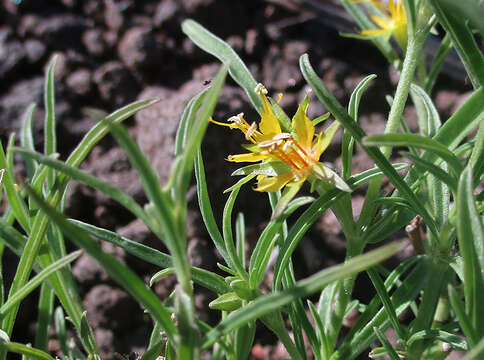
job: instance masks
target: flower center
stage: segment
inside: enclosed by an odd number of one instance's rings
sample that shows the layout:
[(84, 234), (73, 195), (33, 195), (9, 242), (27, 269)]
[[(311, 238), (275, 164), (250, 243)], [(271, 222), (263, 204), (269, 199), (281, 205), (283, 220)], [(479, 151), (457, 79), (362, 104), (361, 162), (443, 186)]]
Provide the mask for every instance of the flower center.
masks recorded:
[(315, 162), (312, 156), (312, 150), (305, 149), (288, 133), (281, 133), (276, 135), (270, 140), (258, 143), (259, 148), (264, 150), (290, 166), (299, 176), (305, 176), (308, 171), (310, 172)]

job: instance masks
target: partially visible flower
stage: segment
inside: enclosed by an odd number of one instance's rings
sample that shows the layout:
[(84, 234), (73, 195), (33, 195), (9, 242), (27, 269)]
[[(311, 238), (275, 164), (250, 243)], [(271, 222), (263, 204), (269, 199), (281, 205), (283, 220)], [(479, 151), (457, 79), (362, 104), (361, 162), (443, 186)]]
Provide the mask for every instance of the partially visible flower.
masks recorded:
[(407, 32), (407, 21), (404, 4), (402, 0), (352, 0), (358, 2), (372, 4), (380, 10), (380, 14), (372, 14), (370, 18), (378, 28), (372, 29), (362, 30), (360, 34), (369, 39), (375, 38), (379, 36), (384, 36), (388, 37), (393, 36), (402, 49), (406, 49), (408, 35)]
[(258, 175), (256, 191), (275, 192), (286, 186), (300, 186), (310, 176), (331, 182), (337, 187), (345, 191), (351, 191), (347, 184), (334, 172), (325, 165), (319, 161), (321, 154), (325, 151), (339, 126), (336, 121), (328, 127), (326, 131), (316, 134), (313, 124), (306, 114), (307, 110), (307, 99), (300, 104), (297, 111), (292, 120), (291, 133), (283, 132), (276, 116), (266, 96), (267, 90), (262, 84), (258, 84), (254, 91), (260, 95), (263, 106), (261, 110), (261, 120), (258, 127), (254, 121), (251, 125), (244, 118), (242, 113), (228, 119), (228, 124), (210, 120), (216, 124), (241, 130), (245, 135), (246, 140), (251, 141), (253, 145), (246, 147), (252, 152), (229, 156), (227, 160), (235, 162), (256, 162), (261, 161), (274, 163), (273, 169), (277, 169), (276, 174), (267, 175), (263, 174)]

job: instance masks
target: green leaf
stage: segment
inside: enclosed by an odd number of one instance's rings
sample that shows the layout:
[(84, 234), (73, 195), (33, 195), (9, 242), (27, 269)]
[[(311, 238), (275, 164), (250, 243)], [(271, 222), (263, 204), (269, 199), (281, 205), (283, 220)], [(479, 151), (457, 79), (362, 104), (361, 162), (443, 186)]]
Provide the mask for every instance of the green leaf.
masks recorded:
[[(398, 319), (395, 309), (387, 292), (385, 286), (378, 273), (372, 269), (368, 269), (367, 273), (371, 280), (384, 307), (391, 322), (400, 340), (406, 340), (406, 334)], [(385, 341), (380, 338), (378, 328), (375, 327), (374, 329), (382, 344), (386, 349), (387, 347), (383, 342)]]
[[(484, 118), (484, 88), (480, 88), (474, 92), (465, 102), (442, 126), (433, 138), (433, 139), (446, 147), (451, 151), (455, 150), (460, 143), (473, 129), (479, 125)], [(425, 154), (430, 157), (426, 160), (432, 161), (436, 156), (432, 154)]]
[(343, 264), (331, 267), (296, 283), (293, 287), (285, 290), (258, 298), (241, 309), (232, 313), (206, 334), (203, 347), (206, 348), (215, 342), (219, 337), (236, 329), (248, 322), (269, 314), (285, 305), (290, 303), (297, 299), (310, 295), (334, 281), (348, 277), (376, 264), (393, 255), (403, 248), (401, 243), (394, 243), (370, 252), (366, 254), (355, 257)]
[[(55, 80), (54, 73), (56, 62), (58, 57), (54, 56), (50, 62), (46, 72), (44, 88), (44, 101), (45, 111), (44, 134), (44, 155), (51, 155), (57, 151), (56, 119), (55, 114)], [(55, 178), (55, 174), (53, 170), (49, 170), (47, 178), (48, 188), (50, 189), (53, 185)]]
[[(119, 235), (117, 233), (104, 229), (73, 219), (68, 219), (71, 223), (102, 240), (107, 241), (123, 249), (127, 252), (149, 263), (165, 268), (171, 268), (173, 264), (171, 256), (152, 248)], [(191, 267), (191, 274), (194, 281), (198, 284), (216, 293), (224, 293), (230, 290), (222, 277), (209, 271), (195, 267)]]
[(148, 289), (144, 283), (127, 267), (116, 260), (113, 256), (102, 251), (96, 243), (82, 230), (69, 223), (64, 216), (60, 214), (37, 195), (28, 185), (26, 189), (29, 195), (32, 196), (39, 206), (59, 227), (76, 245), (84, 249), (88, 254), (99, 262), (109, 275), (131, 294), (136, 300), (141, 305), (147, 310), (154, 319), (162, 324), (168, 338), (173, 342), (176, 333), (176, 329), (170, 319), (170, 313), (163, 305), (156, 295)]
[(50, 285), (45, 281), (41, 286), (38, 305), (38, 313), (35, 336), (35, 341), (34, 346), (39, 349), (44, 351), (48, 351), (48, 343), (50, 335), (49, 333), (54, 307), (55, 294), (53, 290)]
[(11, 171), (8, 171), (7, 159), (2, 145), (0, 143), (0, 169), (5, 169), (2, 178), (3, 186), (9, 206), (14, 214), (16, 219), (25, 231), (28, 231), (30, 228), (29, 217), (26, 204), (24, 202), (17, 191), (15, 184), (15, 180), (14, 175)]
[(215, 310), (232, 311), (236, 310), (242, 306), (242, 302), (241, 300), (235, 292), (231, 292), (223, 294), (216, 299), (209, 303), (209, 307)]
[(257, 83), (244, 63), (231, 47), (221, 39), (210, 32), (198, 23), (192, 20), (185, 20), (182, 24), (182, 30), (193, 42), (203, 50), (218, 58), (221, 62), (229, 66), (229, 73), (236, 83), (245, 90), (256, 110), (259, 112), (262, 105), (259, 96), (253, 91)]
[(233, 265), (234, 265), (234, 270), (236, 270), (238, 275), (244, 279), (249, 279), (246, 271), (237, 255), (237, 252), (234, 243), (232, 231), (232, 212), (237, 196), (239, 192), (239, 188), (237, 188), (231, 192), (224, 207), (222, 225), (223, 236), (225, 247)]
[(185, 108), (180, 120), (179, 126), (177, 130), (175, 142), (175, 148), (174, 153), (175, 157), (181, 155), (186, 145), (188, 135), (190, 126), (196, 113), (200, 106), (208, 90), (209, 89), (205, 89), (190, 100)]
[[(354, 145), (354, 140), (348, 132), (349, 131), (345, 130), (343, 135), (342, 146), (342, 152), (341, 156), (342, 160), (342, 175), (343, 179), (347, 179), (351, 176), (352, 166), (352, 157)], [(372, 74), (365, 77), (356, 87), (352, 92), (348, 106), (348, 112), (350, 117), (357, 121), (358, 117), (358, 110), (362, 95), (372, 80), (376, 78), (376, 74)]]
[(476, 135), (476, 139), (469, 162), (469, 163), (473, 170), (474, 175), (473, 176), (473, 182), (475, 187), (479, 184), (480, 180), (484, 174), (484, 125), (481, 123), (478, 131)]
[(102, 192), (112, 199), (116, 201), (134, 214), (138, 218), (148, 225), (150, 224), (148, 218), (143, 210), (133, 198), (120, 189), (100, 179), (81, 170), (48, 156), (43, 155), (39, 153), (20, 148), (12, 148), (12, 151), (20, 154), (28, 159), (33, 159), (40, 163), (44, 164), (61, 172), (70, 177), (96, 189)]
[(480, 358), (478, 357), (484, 353), (484, 338), (481, 338), (480, 340), (475, 347), (472, 348), (462, 360), (474, 360)]
[(420, 98), (423, 104), (426, 112), (426, 121), (419, 120), (420, 133), (425, 136), (429, 137), (433, 137), (441, 126), (441, 122), (440, 117), (435, 106), (427, 93), (422, 88), (415, 84), (411, 84), (411, 91)]
[(256, 177), (256, 174), (255, 173), (251, 173), (238, 181), (233, 185), (223, 191), (224, 194), (229, 192), (231, 193), (236, 190), (239, 191), (242, 186), (247, 183), (255, 177)]
[(484, 324), (481, 322), (484, 317), (484, 309), (482, 305), (484, 301), (484, 231), (479, 212), (477, 210), (473, 193), (472, 174), (472, 170), (468, 165), (463, 172), (459, 181), (456, 203), (457, 213), (457, 234), (460, 252), (464, 263), (464, 289), (466, 304), (466, 312), (472, 321), (472, 325), (476, 330), (478, 337), (484, 336)]
[[(33, 151), (35, 151), (33, 135), (33, 115), (35, 110), (36, 104), (32, 103), (27, 109), (24, 116), (22, 126), (21, 139), (21, 146), (26, 149)], [(25, 161), (27, 173), (27, 177), (32, 180), (37, 166), (36, 162), (30, 159), (26, 159)]]
[(451, 167), (456, 175), (459, 175), (462, 171), (463, 167), (458, 158), (446, 147), (435, 140), (430, 138), (414, 134), (383, 134), (379, 135), (374, 135), (363, 138), (363, 143), (367, 146), (378, 146), (382, 145), (391, 146), (411, 146), (428, 150), (444, 159)]
[(473, 326), (471, 323), (471, 320), (466, 313), (464, 306), (461, 300), (460, 295), (454, 287), (449, 284), (448, 289), (449, 298), (451, 306), (455, 314), (461, 328), (466, 337), (469, 344), (472, 348), (479, 340), (479, 339)]
[(82, 252), (78, 250), (56, 261), (47, 267), (45, 268), (14, 293), (10, 295), (8, 299), (0, 308), (0, 316), (3, 317), (8, 313), (11, 308), (19, 303), (53, 273), (73, 261), (80, 256)]
[(157, 234), (164, 242), (168, 248), (173, 260), (173, 264), (177, 274), (178, 281), (185, 287), (189, 287), (189, 281), (190, 272), (186, 248), (186, 235), (181, 229), (181, 225), (177, 222), (180, 209), (180, 204), (174, 204), (168, 192), (162, 190), (158, 176), (150, 165), (148, 160), (135, 141), (129, 134), (127, 130), (120, 125), (106, 120), (103, 120), (109, 128), (111, 132), (121, 146), (125, 151), (130, 162), (140, 176), (143, 188), (150, 202), (149, 206), (146, 210), (153, 210), (148, 215), (152, 216), (152, 225), (159, 225), (159, 230), (154, 229)]
[(30, 359), (49, 360), (56, 360), (45, 352), (31, 347), (20, 343), (12, 342), (5, 342), (1, 344), (2, 348), (7, 351), (19, 354)]
[(236, 220), (236, 226), (235, 224), (236, 234), (236, 247), (237, 255), (241, 262), (243, 267), (246, 268), (246, 235), (245, 222), (245, 218), (243, 213), (238, 213)]
[(376, 327), (373, 328), (373, 329), (376, 335), (382, 344), (385, 350), (387, 355), (392, 359), (390, 360), (400, 360), (399, 356), (393, 347), (390, 343), (386, 338), (382, 331), (380, 330)]
[(283, 213), (281, 217), (272, 219), (261, 234), (251, 255), (249, 266), (250, 285), (253, 289), (257, 288), (262, 280), (273, 249), (279, 237), (279, 232), (284, 223), (285, 219), (302, 206), (303, 206), (315, 200), (309, 197), (301, 197), (295, 199), (289, 203), (286, 209)]
[(175, 179), (173, 187), (178, 197), (176, 201), (182, 204), (185, 203), (186, 196), (192, 175), (193, 165), (196, 154), (199, 149), (209, 123), (209, 119), (213, 112), (226, 77), (227, 71), (227, 66), (223, 66), (218, 72), (213, 81), (210, 89), (204, 97), (199, 111), (194, 121), (188, 126), (187, 130), (186, 143), (181, 158), (182, 165), (178, 168), (174, 167), (171, 174), (171, 178)]
[[(119, 123), (132, 116), (137, 112), (145, 108), (150, 106), (159, 101), (158, 99), (147, 99), (134, 102), (114, 111), (105, 118), (105, 122), (100, 122), (93, 126), (83, 138), (66, 160), (66, 164), (71, 166), (78, 167), (96, 144), (108, 133), (109, 129), (106, 123)], [(59, 176), (59, 181), (63, 180), (63, 178)]]
[[(87, 313), (88, 312), (84, 311), (81, 318), (81, 325), (79, 334), (81, 341), (86, 349), (87, 349), (89, 353), (95, 353), (97, 349), (96, 350), (97, 344), (92, 340), (95, 338), (94, 335), (93, 330), (90, 325), (87, 318)], [(102, 359), (98, 356), (93, 360), (100, 360)]]
[(424, 88), (427, 93), (431, 94), (433, 88), (437, 77), (448, 54), (452, 47), (451, 38), (447, 32), (441, 42), (440, 46), (432, 62), (425, 84)]
[(205, 173), (201, 151), (199, 151), (195, 160), (195, 172), (197, 187), (198, 202), (203, 221), (210, 236), (218, 251), (229, 266), (231, 268), (235, 268), (225, 246), (225, 243), (216, 223), (212, 208), (210, 201), (205, 174)]
[(466, 340), (458, 336), (448, 332), (440, 330), (432, 330), (428, 329), (414, 333), (407, 341), (407, 346), (411, 346), (415, 341), (424, 340), (428, 339), (433, 341), (438, 340), (451, 344), (454, 349), (466, 351), (468, 350), (468, 346)]
[(430, 229), (433, 233), (437, 233), (436, 224), (424, 206), (403, 179), (399, 176), (385, 157), (378, 148), (368, 147), (362, 143), (362, 139), (366, 134), (350, 116), (333, 95), (331, 95), (309, 63), (308, 54), (303, 54), (300, 59), (300, 66), (304, 77), (313, 89), (319, 99), (359, 144), (362, 145), (363, 150), (370, 156), (375, 163), (401, 193), (405, 196), (416, 212), (422, 216)]
[[(466, 12), (473, 12), (473, 7), (479, 7), (474, 1), (472, 6), (468, 5), (473, 1), (465, 0), (461, 2), (455, 2), (436, 0), (428, 0), (432, 6), (435, 14), (439, 21), (451, 38), (454, 46), (458, 54), (475, 89), (477, 89), (484, 84), (484, 57), (477, 44), (472, 33), (465, 22), (468, 17), (461, 13), (463, 8), (468, 7)], [(482, 18), (479, 18), (479, 14), (482, 13), (482, 8), (472, 15), (473, 19), (476, 15), (479, 19), (478, 22), (482, 23)], [(457, 4), (457, 10), (455, 7)]]
[[(275, 267), (274, 278), (274, 287), (277, 288), (280, 283), (285, 268), (291, 256), (299, 241), (310, 227), (319, 217), (326, 210), (336, 201), (346, 194), (338, 189), (332, 189), (319, 198), (300, 216), (292, 227), (283, 245), (280, 249), (278, 259)], [(358, 174), (347, 180), (348, 185), (353, 189), (367, 182), (376, 177), (381, 175), (380, 169), (374, 168)], [(395, 165), (395, 169), (402, 169), (408, 165), (400, 163)]]
[[(365, 312), (360, 317), (355, 325), (346, 336), (341, 348), (344, 349), (345, 359), (351, 360), (355, 358), (362, 352), (367, 349), (373, 341), (375, 341), (376, 336), (373, 329), (376, 325), (383, 332), (391, 325), (391, 323), (384, 308), (376, 308), (369, 306)], [(393, 305), (398, 316), (400, 316), (410, 305), (415, 298), (419, 295), (422, 288), (425, 283), (425, 273), (426, 269), (419, 261), (417, 265), (404, 281), (398, 285), (391, 297)], [(389, 283), (386, 281), (386, 285)]]
[(451, 175), (440, 167), (417, 156), (416, 156), (409, 152), (400, 152), (401, 155), (406, 157), (410, 159), (417, 167), (421, 168), (426, 171), (428, 171), (437, 178), (449, 186), (453, 193), (456, 193), (457, 189), (457, 180), (455, 176)]

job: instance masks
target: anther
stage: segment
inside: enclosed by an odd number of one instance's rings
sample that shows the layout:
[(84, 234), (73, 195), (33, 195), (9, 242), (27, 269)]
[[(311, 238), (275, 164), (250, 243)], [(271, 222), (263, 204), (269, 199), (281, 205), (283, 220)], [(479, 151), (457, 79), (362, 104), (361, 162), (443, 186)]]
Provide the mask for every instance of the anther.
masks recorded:
[(238, 115), (230, 117), (230, 118), (226, 121), (231, 122), (238, 124), (242, 124), (243, 123), (243, 119), (244, 113), (239, 113)]
[(256, 131), (257, 127), (257, 125), (254, 121), (247, 130), (245, 134), (246, 141), (247, 140), (251, 140), (252, 137)]
[(254, 89), (255, 92), (260, 95), (266, 95), (268, 92), (266, 88), (263, 84), (259, 83), (258, 83)]
[(281, 140), (285, 140), (292, 139), (292, 135), (288, 133), (281, 133), (273, 136), (272, 140), (278, 141)]

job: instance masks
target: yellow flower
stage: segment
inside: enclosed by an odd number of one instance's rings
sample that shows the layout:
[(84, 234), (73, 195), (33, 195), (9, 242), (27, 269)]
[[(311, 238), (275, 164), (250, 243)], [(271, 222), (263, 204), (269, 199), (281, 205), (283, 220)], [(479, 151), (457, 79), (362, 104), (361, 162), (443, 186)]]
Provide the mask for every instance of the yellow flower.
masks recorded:
[(370, 39), (380, 36), (386, 36), (388, 37), (393, 36), (402, 49), (406, 49), (407, 39), (407, 20), (404, 5), (402, 0), (355, 0), (355, 2), (367, 3), (372, 4), (378, 8), (381, 14), (374, 14), (370, 16), (371, 20), (379, 27), (376, 29), (361, 30), (361, 34)]
[(326, 150), (339, 125), (336, 121), (326, 131), (316, 134), (313, 124), (306, 114), (307, 108), (307, 99), (300, 105), (292, 120), (291, 133), (283, 132), (279, 122), (266, 96), (267, 90), (262, 84), (258, 84), (254, 91), (260, 95), (262, 101), (261, 120), (258, 127), (255, 122), (249, 125), (242, 113), (228, 119), (228, 124), (210, 120), (216, 124), (241, 130), (245, 135), (245, 139), (255, 144), (247, 147), (252, 152), (229, 156), (227, 160), (235, 162), (256, 162), (260, 161), (271, 162), (278, 166), (273, 167), (279, 169), (275, 175), (258, 175), (256, 191), (274, 192), (280, 190), (285, 186), (300, 186), (310, 176), (331, 182), (337, 187), (345, 191), (351, 191), (347, 184), (334, 172), (325, 165), (319, 161), (321, 154)]

